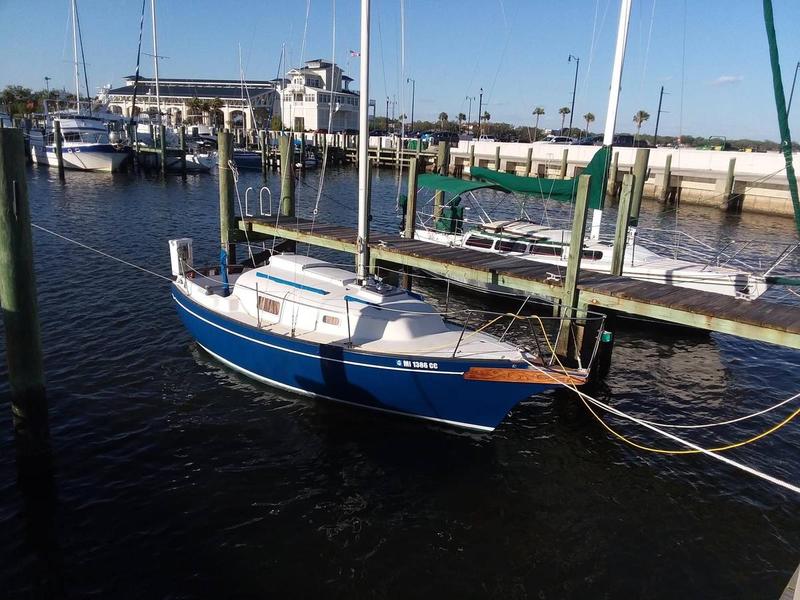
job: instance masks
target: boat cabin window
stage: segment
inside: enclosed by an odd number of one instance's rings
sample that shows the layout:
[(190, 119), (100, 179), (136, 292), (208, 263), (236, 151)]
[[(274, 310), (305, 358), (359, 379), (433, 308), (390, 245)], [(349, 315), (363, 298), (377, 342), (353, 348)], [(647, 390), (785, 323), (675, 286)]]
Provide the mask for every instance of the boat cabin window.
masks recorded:
[(338, 317), (330, 315), (323, 315), (323, 320), (322, 318), (323, 323), (330, 325), (337, 326), (340, 324), (340, 320)]
[(525, 243), (506, 240), (498, 240), (496, 247), (499, 251), (504, 252), (514, 252), (525, 253), (527, 249), (527, 245)]
[(81, 137), (79, 132), (64, 132), (63, 137), (64, 141), (71, 142), (81, 142)]
[(562, 252), (562, 247), (543, 244), (532, 244), (529, 249), (530, 254), (559, 257)]
[(465, 241), (465, 246), (480, 248), (491, 248), (493, 244), (493, 240), (481, 237), (471, 236)]
[(594, 250), (586, 250), (584, 249), (582, 253), (582, 258), (590, 260), (601, 260), (603, 256), (603, 252)]
[(271, 298), (263, 296), (258, 297), (258, 308), (261, 310), (274, 315), (279, 315), (280, 311), (280, 302)]

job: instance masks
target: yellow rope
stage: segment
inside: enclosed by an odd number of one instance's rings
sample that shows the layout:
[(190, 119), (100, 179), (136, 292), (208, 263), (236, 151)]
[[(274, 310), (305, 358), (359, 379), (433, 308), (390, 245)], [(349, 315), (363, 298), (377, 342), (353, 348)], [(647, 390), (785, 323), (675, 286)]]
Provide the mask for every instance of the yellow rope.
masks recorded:
[[(548, 374), (555, 382), (560, 383), (577, 393), (583, 403), (589, 411), (600, 423), (606, 430), (622, 441), (638, 449), (654, 453), (674, 455), (698, 454), (702, 451), (693, 449), (683, 450), (672, 450), (652, 447), (637, 443), (618, 432), (605, 422), (595, 411), (586, 400), (587, 395), (577, 389), (574, 384), (561, 382)], [(781, 422), (766, 430), (748, 439), (723, 446), (705, 449), (709, 452), (721, 452), (744, 446), (755, 442), (775, 432), (793, 420), (800, 412), (800, 407)], [(538, 321), (549, 349), (562, 371), (567, 375), (567, 370), (563, 365), (554, 350), (547, 335), (540, 317), (533, 315)], [(539, 369), (543, 372), (547, 374), (547, 370)], [(534, 364), (528, 363), (537, 368)]]

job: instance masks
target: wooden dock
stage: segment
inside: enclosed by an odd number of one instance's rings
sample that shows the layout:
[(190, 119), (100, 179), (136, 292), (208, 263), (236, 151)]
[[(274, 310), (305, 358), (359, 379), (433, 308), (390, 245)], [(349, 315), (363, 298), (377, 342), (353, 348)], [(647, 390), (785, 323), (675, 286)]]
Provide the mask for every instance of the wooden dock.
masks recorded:
[[(753, 340), (800, 349), (800, 308), (761, 300), (747, 301), (717, 294), (658, 284), (581, 270), (578, 279), (581, 303), (597, 309), (607, 309), (634, 316), (657, 319), (680, 325), (739, 336)], [(453, 248), (405, 238), (391, 233), (372, 233), (371, 259), (426, 270), (442, 277), (461, 276), (471, 280), (497, 284), (519, 291), (559, 299), (562, 295), (563, 278), (558, 277), (558, 267), (524, 260), (517, 257), (505, 257), (464, 248)], [(248, 218), (237, 218), (237, 227), (241, 230), (355, 254), (356, 231), (349, 227), (328, 224), (295, 217)]]

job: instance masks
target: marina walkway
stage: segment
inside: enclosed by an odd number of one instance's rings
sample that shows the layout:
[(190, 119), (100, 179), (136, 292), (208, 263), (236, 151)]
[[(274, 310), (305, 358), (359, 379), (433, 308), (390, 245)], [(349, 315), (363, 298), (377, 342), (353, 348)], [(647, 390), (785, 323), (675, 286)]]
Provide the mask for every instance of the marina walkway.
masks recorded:
[[(600, 309), (604, 308), (639, 317), (659, 319), (670, 323), (739, 336), (749, 339), (800, 349), (800, 308), (762, 300), (746, 301), (718, 294), (640, 281), (581, 270), (578, 281), (581, 302)], [(444, 277), (459, 276), (470, 280), (498, 284), (521, 292), (556, 298), (561, 298), (562, 279), (558, 275), (558, 267), (530, 262), (517, 257), (504, 257), (465, 248), (452, 248), (401, 237), (397, 234), (372, 233), (371, 259), (425, 270)], [(237, 219), (239, 229), (355, 254), (356, 231), (352, 228), (291, 217), (273, 217)]]

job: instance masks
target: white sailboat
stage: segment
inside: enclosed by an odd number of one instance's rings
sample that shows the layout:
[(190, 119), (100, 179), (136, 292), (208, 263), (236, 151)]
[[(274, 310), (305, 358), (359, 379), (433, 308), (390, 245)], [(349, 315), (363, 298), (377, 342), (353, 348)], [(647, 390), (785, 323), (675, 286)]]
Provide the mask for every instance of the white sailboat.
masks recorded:
[[(554, 266), (566, 270), (569, 254), (570, 230), (534, 223), (526, 219), (493, 219), (486, 215), (474, 230), (463, 232), (454, 220), (424, 215), (415, 231), (415, 239), (453, 247), (462, 247)], [(755, 299), (769, 288), (766, 278), (744, 269), (713, 263), (720, 255), (711, 255), (708, 261), (685, 260), (659, 254), (637, 241), (636, 228), (631, 226), (624, 259), (624, 275), (633, 279), (717, 293), (747, 299)], [(599, 238), (603, 214), (602, 205), (608, 161), (614, 136), (632, 0), (621, 0), (618, 28), (603, 144), (585, 170), (592, 173), (592, 193), (600, 197), (592, 213), (590, 230), (583, 246), (581, 268), (610, 274), (614, 243)], [(484, 182), (487, 187), (548, 197), (559, 192), (564, 200), (570, 201), (575, 195), (576, 180), (566, 181), (513, 176), (475, 167), (470, 174)], [(453, 281), (467, 286), (513, 294), (514, 290), (500, 286), (466, 279), (455, 274)], [(422, 186), (426, 180), (433, 188), (452, 187), (452, 182), (437, 181), (437, 176), (424, 175), (419, 178)], [(460, 194), (456, 194), (450, 210), (460, 202)], [(470, 192), (482, 186), (477, 184), (470, 186)]]

